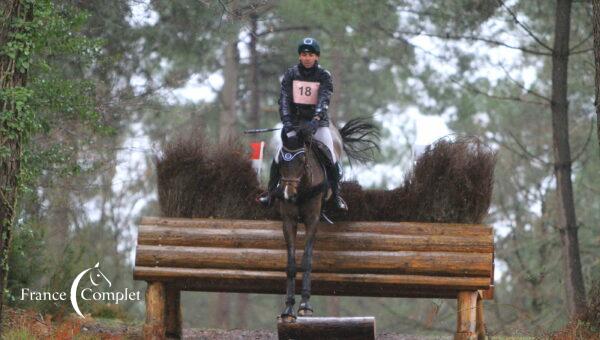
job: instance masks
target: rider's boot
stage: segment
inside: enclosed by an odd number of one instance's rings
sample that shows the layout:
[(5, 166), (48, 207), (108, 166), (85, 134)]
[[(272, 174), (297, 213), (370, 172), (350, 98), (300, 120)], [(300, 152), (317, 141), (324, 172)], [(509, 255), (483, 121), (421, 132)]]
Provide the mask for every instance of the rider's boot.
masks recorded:
[(256, 200), (260, 203), (265, 207), (269, 207), (272, 206), (274, 198), (274, 194), (279, 182), (281, 175), (280, 177), (279, 167), (277, 163), (273, 159), (270, 170), (270, 175), (268, 184), (267, 191), (263, 192)]
[(333, 197), (332, 197), (334, 205), (337, 209), (344, 211), (348, 210), (347, 204), (340, 195), (340, 181), (343, 175), (343, 171), (340, 162), (336, 162), (335, 164), (328, 164), (328, 176), (330, 181)]

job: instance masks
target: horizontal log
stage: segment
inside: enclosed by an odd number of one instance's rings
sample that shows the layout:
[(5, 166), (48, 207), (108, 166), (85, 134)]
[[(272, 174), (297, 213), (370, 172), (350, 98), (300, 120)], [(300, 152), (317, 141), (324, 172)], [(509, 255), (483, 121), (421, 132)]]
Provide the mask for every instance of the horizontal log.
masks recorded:
[[(313, 255), (313, 272), (362, 273), (424, 274), (429, 275), (454, 276), (470, 276), (491, 277), (492, 265), (492, 254), (439, 252), (417, 252), (405, 251), (393, 252), (371, 251), (315, 251)], [(217, 248), (166, 246), (138, 245), (135, 266), (147, 266), (193, 268), (210, 268), (251, 270), (284, 271), (287, 263), (287, 254), (286, 250)], [(296, 263), (300, 265), (303, 251), (296, 250)]]
[[(493, 231), (491, 227), (484, 225), (461, 224), (439, 223), (407, 222), (337, 222), (333, 225), (320, 223), (319, 228), (320, 231), (345, 232), (370, 232), (386, 234), (407, 235), (421, 235), (488, 236), (493, 235)], [(282, 225), (281, 221), (262, 220), (247, 220), (207, 219), (170, 218), (150, 217), (142, 217), (140, 225), (147, 225), (199, 228), (224, 229), (259, 229), (282, 230)]]
[[(462, 236), (432, 235), (387, 235), (365, 232), (344, 232), (318, 231), (315, 246), (315, 250), (345, 250), (368, 251), (427, 251), (489, 253), (493, 253), (493, 239), (491, 235), (466, 237)], [(166, 226), (142, 225), (138, 231), (138, 245), (162, 245), (208, 247), (237, 248), (286, 249), (282, 231), (269, 229), (221, 229), (199, 228), (186, 228)], [(304, 248), (304, 231), (298, 231), (297, 248)]]
[[(367, 296), (412, 297), (456, 298), (457, 291), (487, 289), (490, 285), (490, 277), (443, 277), (419, 275), (350, 274), (322, 273), (313, 273), (311, 277), (312, 281), (312, 293), (318, 295)], [(285, 294), (285, 272), (211, 269), (172, 268), (147, 267), (136, 266), (134, 270), (134, 279), (139, 280), (168, 282), (183, 290), (190, 290), (224, 292), (280, 294)], [(299, 294), (301, 286), (301, 275), (297, 275), (297, 289)]]
[[(312, 265), (313, 272), (342, 273), (363, 273), (416, 274), (462, 276), (491, 276), (491, 254), (438, 252), (419, 252), (403, 251), (393, 252), (371, 251), (314, 251)], [(215, 248), (163, 246), (140, 245), (137, 247), (136, 266), (147, 266), (189, 268), (206, 268), (285, 271), (287, 260), (287, 251), (274, 249), (252, 249)], [(301, 262), (303, 251), (296, 250), (296, 264)]]
[(278, 335), (278, 339), (282, 340), (295, 339), (337, 339), (362, 340), (375, 339), (376, 329), (374, 317), (301, 317), (292, 322), (285, 322), (279, 319), (277, 325)]

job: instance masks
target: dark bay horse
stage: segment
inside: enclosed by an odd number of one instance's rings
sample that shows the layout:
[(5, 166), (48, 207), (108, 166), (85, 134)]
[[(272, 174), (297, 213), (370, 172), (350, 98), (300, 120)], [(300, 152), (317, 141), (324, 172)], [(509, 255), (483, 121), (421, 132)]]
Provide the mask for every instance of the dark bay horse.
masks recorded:
[[(298, 312), (299, 316), (309, 316), (313, 314), (313, 309), (309, 302), (311, 287), (310, 277), (312, 268), (312, 256), (314, 243), (323, 203), (331, 196), (325, 170), (318, 157), (318, 150), (312, 138), (312, 133), (301, 125), (299, 129), (299, 138), (292, 140), (283, 139), (283, 146), (278, 155), (280, 167), (282, 196), (280, 200), (279, 210), (283, 221), (283, 230), (287, 248), (287, 262), (286, 271), (287, 281), (285, 307), (281, 315), (283, 321), (293, 321), (296, 317), (294, 312), (295, 296), (295, 279), (297, 270), (295, 258), (297, 229), (299, 220), (305, 225), (305, 245), (300, 269), (303, 271), (301, 296), (302, 297)], [(339, 161), (344, 153), (351, 159), (363, 162), (370, 160), (378, 146), (376, 141), (379, 136), (377, 127), (363, 118), (350, 120), (339, 132), (334, 126), (330, 126), (331, 133), (334, 141), (334, 151)]]

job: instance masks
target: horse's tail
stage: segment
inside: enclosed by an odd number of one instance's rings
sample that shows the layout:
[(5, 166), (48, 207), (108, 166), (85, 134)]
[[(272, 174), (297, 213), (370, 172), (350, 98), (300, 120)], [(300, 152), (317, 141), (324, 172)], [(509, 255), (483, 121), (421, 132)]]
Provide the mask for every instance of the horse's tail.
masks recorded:
[(355, 160), (361, 163), (365, 163), (374, 159), (375, 151), (379, 151), (379, 147), (378, 142), (380, 138), (379, 128), (374, 124), (370, 122), (368, 118), (356, 118), (347, 122), (339, 131), (342, 138), (343, 149), (348, 156), (350, 160)]

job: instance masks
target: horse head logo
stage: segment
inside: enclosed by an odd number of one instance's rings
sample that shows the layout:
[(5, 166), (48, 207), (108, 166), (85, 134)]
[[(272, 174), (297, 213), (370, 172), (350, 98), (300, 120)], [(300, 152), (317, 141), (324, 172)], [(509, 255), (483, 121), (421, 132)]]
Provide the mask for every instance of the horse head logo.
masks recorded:
[(95, 287), (99, 285), (103, 280), (107, 282), (110, 288), (112, 284), (108, 278), (100, 270), (98, 261), (94, 267), (88, 268), (78, 274), (73, 282), (71, 287), (70, 294), (71, 303), (74, 309), (79, 316), (84, 317), (79, 308), (77, 301), (77, 289), (81, 280), (85, 274), (89, 272), (89, 277), (91, 284)]

